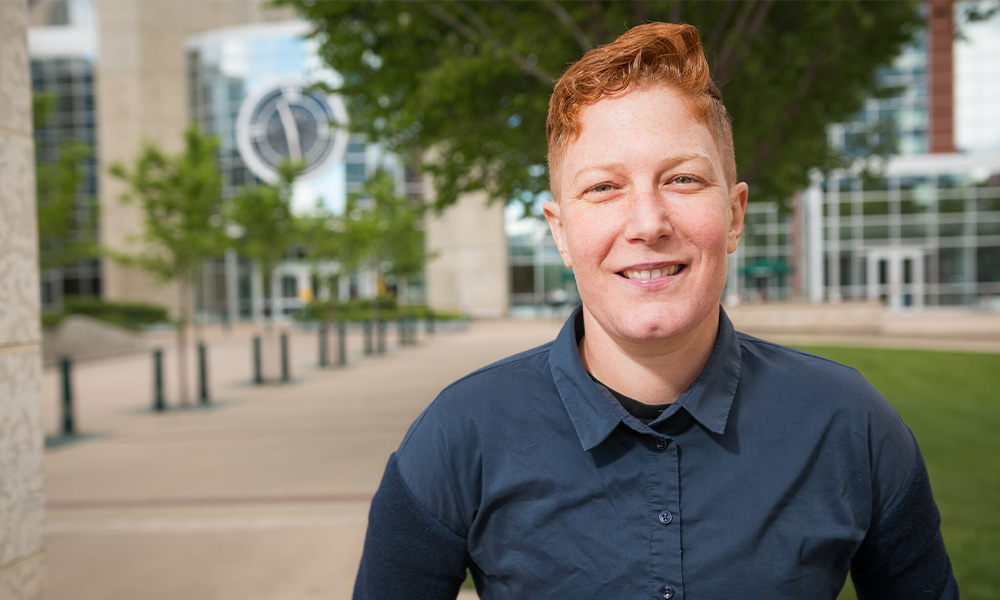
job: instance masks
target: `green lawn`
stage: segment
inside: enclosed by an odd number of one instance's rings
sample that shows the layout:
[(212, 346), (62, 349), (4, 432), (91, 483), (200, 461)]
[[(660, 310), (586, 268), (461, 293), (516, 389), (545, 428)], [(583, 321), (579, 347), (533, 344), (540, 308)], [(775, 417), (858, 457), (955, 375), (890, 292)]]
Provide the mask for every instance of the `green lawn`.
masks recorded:
[[(857, 368), (890, 402), (902, 416), (917, 437), (928, 468), (935, 496), (942, 514), (942, 529), (963, 600), (984, 600), (1000, 598), (1000, 450), (1000, 354), (991, 354), (824, 347), (804, 349)], [(848, 583), (840, 599), (854, 598), (853, 590)]]
[[(1000, 596), (1000, 460), (1000, 354), (987, 354), (831, 347), (809, 347), (803, 349), (857, 368), (884, 395), (903, 417), (919, 441), (929, 472), (936, 499), (942, 514), (942, 530), (960, 588), (963, 600), (994, 600)], [(855, 598), (850, 580), (838, 600)], [(470, 578), (465, 587), (473, 588)]]

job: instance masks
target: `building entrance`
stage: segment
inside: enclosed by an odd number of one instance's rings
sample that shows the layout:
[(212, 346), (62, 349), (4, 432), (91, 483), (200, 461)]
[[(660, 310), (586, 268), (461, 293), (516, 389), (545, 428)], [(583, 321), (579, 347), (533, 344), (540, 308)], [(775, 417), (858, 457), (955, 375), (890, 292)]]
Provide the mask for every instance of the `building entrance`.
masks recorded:
[(925, 251), (918, 248), (882, 248), (869, 250), (867, 254), (867, 296), (870, 301), (880, 301), (891, 311), (919, 310), (924, 306), (926, 275), (924, 264)]

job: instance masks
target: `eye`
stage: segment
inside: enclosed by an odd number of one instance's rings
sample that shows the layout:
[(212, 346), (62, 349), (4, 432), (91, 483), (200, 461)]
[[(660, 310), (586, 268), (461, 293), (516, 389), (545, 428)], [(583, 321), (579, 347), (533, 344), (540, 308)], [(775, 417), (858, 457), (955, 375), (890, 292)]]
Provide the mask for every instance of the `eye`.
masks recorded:
[(612, 191), (616, 187), (609, 183), (601, 183), (590, 188), (585, 192), (594, 192), (598, 193)]
[(673, 178), (672, 183), (676, 183), (684, 185), (685, 184), (691, 184), (696, 183), (699, 181), (693, 177), (685, 175), (681, 175)]

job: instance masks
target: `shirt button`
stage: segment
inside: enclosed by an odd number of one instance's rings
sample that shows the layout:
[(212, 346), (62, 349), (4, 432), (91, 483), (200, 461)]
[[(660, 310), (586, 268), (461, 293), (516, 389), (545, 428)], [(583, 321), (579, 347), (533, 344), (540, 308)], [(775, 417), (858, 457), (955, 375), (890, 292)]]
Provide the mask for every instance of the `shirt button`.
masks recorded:
[(666, 600), (671, 600), (675, 595), (675, 590), (669, 585), (665, 585), (662, 589), (662, 597)]
[(666, 449), (668, 443), (667, 439), (663, 438), (658, 438), (655, 443), (656, 449), (661, 451)]
[(671, 523), (673, 519), (672, 514), (668, 511), (663, 511), (657, 516), (662, 524), (667, 525)]

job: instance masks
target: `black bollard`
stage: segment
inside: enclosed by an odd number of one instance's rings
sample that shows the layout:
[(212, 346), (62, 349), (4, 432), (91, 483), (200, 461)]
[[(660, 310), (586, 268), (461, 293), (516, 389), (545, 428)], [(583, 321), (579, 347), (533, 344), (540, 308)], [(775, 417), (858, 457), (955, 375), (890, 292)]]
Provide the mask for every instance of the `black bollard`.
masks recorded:
[(153, 411), (161, 412), (165, 410), (165, 405), (163, 385), (163, 351), (160, 349), (156, 349), (153, 354), (154, 362), (154, 396)]
[(387, 325), (385, 321), (379, 320), (377, 323), (377, 331), (378, 335), (377, 344), (377, 350), (378, 354), (384, 354), (386, 351), (386, 333)]
[(282, 333), (280, 338), (281, 342), (281, 372), (282, 370), (281, 380), (286, 383), (290, 381), (289, 355), (288, 340), (288, 333)]
[(207, 360), (207, 345), (203, 342), (199, 342), (198, 347), (199, 369), (199, 400), (202, 405), (207, 406), (210, 402), (209, 398)]
[(261, 340), (260, 336), (255, 336), (253, 339), (253, 367), (254, 377), (253, 382), (256, 384), (263, 384), (261, 357)]
[(61, 365), (62, 383), (62, 417), (62, 434), (67, 436), (75, 434), (75, 427), (73, 407), (71, 375), (71, 359), (67, 356), (62, 356), (60, 360)]
[(410, 345), (417, 345), (417, 319), (415, 315), (409, 315), (407, 318), (409, 338)]
[(363, 324), (364, 350), (364, 355), (371, 355), (373, 352), (373, 339), (372, 341), (373, 327), (371, 321), (364, 321)]
[(338, 364), (341, 366), (346, 366), (347, 362), (346, 339), (346, 324), (342, 321), (337, 323), (338, 341)]
[(398, 317), (397, 320), (398, 344), (401, 346), (405, 346), (408, 342), (406, 328), (406, 322), (404, 317)]
[(327, 323), (324, 321), (319, 324), (318, 334), (319, 340), (319, 367), (323, 368), (328, 366), (328, 335)]
[(429, 334), (433, 334), (435, 329), (435, 323), (434, 316), (432, 311), (428, 309), (426, 313), (426, 332)]

